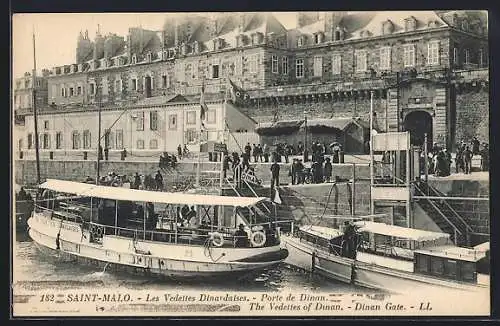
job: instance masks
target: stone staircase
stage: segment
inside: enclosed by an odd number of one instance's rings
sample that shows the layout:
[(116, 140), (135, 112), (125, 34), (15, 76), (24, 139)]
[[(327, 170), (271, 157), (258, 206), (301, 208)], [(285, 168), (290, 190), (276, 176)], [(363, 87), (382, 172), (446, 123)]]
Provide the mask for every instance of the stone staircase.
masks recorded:
[[(470, 241), (470, 234), (473, 230), (457, 212), (453, 208), (446, 200), (441, 199), (424, 198), (426, 199), (416, 199), (416, 204), (420, 205), (420, 206), (443, 232), (450, 234), (450, 238), (456, 245), (463, 246), (468, 246)], [(419, 196), (442, 197), (447, 196), (425, 182), (419, 182), (415, 184), (415, 195)]]

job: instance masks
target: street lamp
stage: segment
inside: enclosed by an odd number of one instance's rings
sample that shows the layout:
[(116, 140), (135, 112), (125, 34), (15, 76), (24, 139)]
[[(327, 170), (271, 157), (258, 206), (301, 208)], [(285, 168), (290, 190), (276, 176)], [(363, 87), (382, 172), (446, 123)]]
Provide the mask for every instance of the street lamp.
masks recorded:
[(304, 145), (303, 158), (304, 162), (308, 162), (308, 155), (307, 136), (307, 114), (308, 112), (305, 108), (303, 112), (304, 116)]

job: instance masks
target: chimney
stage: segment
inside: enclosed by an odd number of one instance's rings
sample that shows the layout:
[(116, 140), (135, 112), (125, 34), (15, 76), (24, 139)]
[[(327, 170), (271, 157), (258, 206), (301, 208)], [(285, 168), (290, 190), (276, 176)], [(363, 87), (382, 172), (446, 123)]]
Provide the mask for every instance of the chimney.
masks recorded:
[(128, 57), (130, 61), (132, 56), (131, 51), (131, 37), (132, 33), (131, 29), (129, 29), (129, 33), (127, 37), (127, 57)]

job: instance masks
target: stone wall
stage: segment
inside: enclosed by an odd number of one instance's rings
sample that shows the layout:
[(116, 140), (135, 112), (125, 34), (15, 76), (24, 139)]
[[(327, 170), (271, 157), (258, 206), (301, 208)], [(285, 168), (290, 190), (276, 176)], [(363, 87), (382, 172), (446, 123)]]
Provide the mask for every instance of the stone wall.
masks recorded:
[(467, 91), (460, 94), (457, 93), (456, 100), (456, 136), (455, 138), (457, 142), (464, 140), (468, 142), (476, 135), (481, 142), (489, 142), (489, 91), (482, 89), (478, 90)]
[[(268, 122), (272, 120), (277, 111), (279, 120), (292, 120), (303, 119), (304, 115), (304, 110), (307, 110), (307, 115), (309, 119), (322, 118), (336, 118), (360, 116), (365, 118), (369, 118), (370, 105), (370, 101), (369, 97), (363, 98), (355, 98), (350, 97), (346, 98), (323, 100), (318, 100), (314, 102), (286, 104), (282, 103), (275, 105), (260, 104), (257, 106), (241, 108), (241, 110), (252, 117), (258, 122)], [(385, 98), (374, 98), (374, 111), (376, 115), (378, 125), (383, 131), (385, 127), (385, 115), (387, 106), (387, 102)]]

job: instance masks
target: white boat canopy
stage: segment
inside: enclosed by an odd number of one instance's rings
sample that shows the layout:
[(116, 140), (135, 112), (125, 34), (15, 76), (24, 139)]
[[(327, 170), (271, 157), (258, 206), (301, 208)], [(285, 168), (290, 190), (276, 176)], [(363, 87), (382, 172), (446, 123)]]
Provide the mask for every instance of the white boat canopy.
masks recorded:
[(344, 233), (340, 231), (340, 230), (332, 228), (320, 226), (310, 225), (305, 225), (298, 228), (302, 231), (311, 235), (330, 240), (342, 235)]
[(446, 233), (428, 231), (417, 229), (403, 227), (381, 223), (369, 221), (361, 221), (353, 223), (359, 227), (358, 231), (384, 235), (407, 239), (415, 241), (431, 241), (443, 238), (448, 238), (451, 236)]
[(140, 190), (118, 187), (113, 187), (53, 179), (49, 179), (38, 187), (41, 188), (63, 193), (72, 194), (89, 197), (95, 197), (116, 200), (173, 204), (200, 205), (215, 206), (220, 205), (222, 206), (245, 207), (254, 205), (267, 199), (264, 197), (239, 197), (227, 196), (205, 195), (177, 193), (154, 191)]

